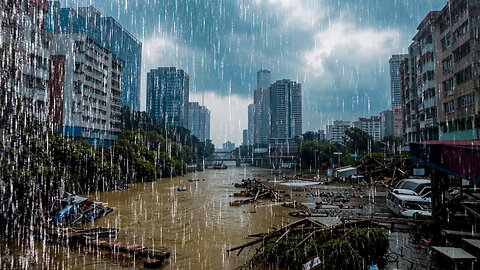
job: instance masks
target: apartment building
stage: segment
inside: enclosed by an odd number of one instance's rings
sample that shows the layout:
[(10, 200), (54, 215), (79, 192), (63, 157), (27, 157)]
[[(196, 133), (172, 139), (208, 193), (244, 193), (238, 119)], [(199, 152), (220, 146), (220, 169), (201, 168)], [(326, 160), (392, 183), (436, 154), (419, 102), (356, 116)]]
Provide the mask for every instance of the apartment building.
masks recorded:
[(434, 44), (436, 55), (436, 83), (438, 87), (438, 119), (440, 127), (439, 137), (443, 140), (479, 139), (480, 117), (479, 67), (480, 45), (480, 1), (452, 0), (442, 9), (435, 21), (434, 34)]
[(369, 118), (358, 118), (358, 121), (353, 122), (353, 127), (358, 128), (370, 135), (374, 140), (379, 141), (381, 140), (381, 121), (379, 116), (372, 116)]
[(85, 34), (58, 34), (53, 37), (50, 92), (51, 97), (50, 112), (53, 123), (60, 128), (64, 136), (86, 138), (90, 144), (103, 145), (111, 145), (112, 141), (117, 139), (117, 135), (121, 130), (121, 91), (122, 70), (124, 66), (124, 61), (113, 54), (103, 46)]
[(1, 70), (0, 82), (1, 86), (7, 89), (13, 89), (16, 93), (20, 95), (28, 102), (24, 103), (31, 106), (27, 108), (31, 112), (39, 119), (44, 121), (47, 120), (48, 110), (48, 101), (49, 97), (48, 90), (51, 35), (44, 29), (45, 21), (44, 17), (48, 10), (48, 5), (47, 1), (37, 0), (26, 0), (24, 1), (2, 1), (0, 4), (1, 8), (0, 13), (0, 72)]

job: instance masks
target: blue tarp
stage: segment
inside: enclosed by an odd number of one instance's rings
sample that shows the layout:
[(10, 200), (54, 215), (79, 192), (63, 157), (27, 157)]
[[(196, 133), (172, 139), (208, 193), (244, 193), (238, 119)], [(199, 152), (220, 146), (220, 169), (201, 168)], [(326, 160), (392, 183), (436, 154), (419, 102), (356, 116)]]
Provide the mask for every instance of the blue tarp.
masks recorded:
[(76, 207), (74, 207), (76, 206), (71, 204), (69, 205), (68, 205), (64, 208), (58, 211), (52, 218), (53, 223), (56, 224), (59, 222), (60, 222), (66, 217), (73, 213)]

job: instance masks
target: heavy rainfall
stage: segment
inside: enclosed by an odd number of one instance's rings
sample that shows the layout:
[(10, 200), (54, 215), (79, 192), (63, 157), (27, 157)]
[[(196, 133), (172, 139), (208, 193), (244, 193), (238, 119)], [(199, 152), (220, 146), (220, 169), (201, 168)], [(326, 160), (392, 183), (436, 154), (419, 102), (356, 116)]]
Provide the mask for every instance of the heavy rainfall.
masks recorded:
[(480, 230), (476, 223), (480, 216), (480, 98), (480, 0), (139, 0), (0, 0), (0, 269), (363, 269), (480, 269)]

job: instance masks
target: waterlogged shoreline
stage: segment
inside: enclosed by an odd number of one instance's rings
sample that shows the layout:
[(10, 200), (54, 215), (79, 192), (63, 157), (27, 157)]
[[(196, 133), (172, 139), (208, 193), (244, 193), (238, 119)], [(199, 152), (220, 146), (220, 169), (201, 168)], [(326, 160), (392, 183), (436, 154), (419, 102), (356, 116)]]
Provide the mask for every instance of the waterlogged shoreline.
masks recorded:
[[(226, 250), (247, 242), (245, 235), (267, 232), (273, 226), (280, 226), (299, 219), (288, 216), (289, 209), (268, 200), (262, 200), (253, 205), (243, 205), (239, 207), (230, 207), (228, 203), (234, 200), (233, 193), (239, 190), (232, 185), (259, 172), (267, 176), (268, 171), (255, 168), (230, 168), (226, 170), (208, 170), (195, 174), (189, 174), (179, 177), (163, 178), (153, 182), (132, 184), (129, 189), (113, 191), (92, 193), (87, 196), (94, 200), (107, 202), (115, 210), (106, 217), (98, 219), (86, 227), (107, 227), (120, 229), (117, 241), (135, 243), (150, 247), (165, 249), (171, 252), (171, 257), (160, 269), (233, 269), (246, 263), (251, 257), (256, 249), (245, 249), (238, 257), (236, 253), (228, 255)], [(103, 253), (92, 253), (80, 248), (72, 248), (40, 242), (30, 239), (1, 240), (2, 268), (9, 268), (8, 261), (17, 261), (17, 269), (121, 269), (144, 268), (130, 258), (115, 258)], [(417, 263), (422, 259), (427, 258), (427, 249), (414, 249), (418, 239), (413, 235), (396, 232), (389, 232), (390, 244), (391, 248), (413, 258)], [(277, 188), (285, 189), (280, 180), (271, 176), (269, 182)], [(297, 200), (312, 204), (316, 199), (297, 195)], [(179, 186), (186, 187), (187, 191), (176, 191)], [(334, 217), (324, 223), (337, 222)], [(428, 259), (423, 268), (428, 269)], [(400, 261), (400, 266), (409, 267)], [(188, 179), (199, 179), (189, 183)], [(395, 263), (388, 267), (393, 270)]]

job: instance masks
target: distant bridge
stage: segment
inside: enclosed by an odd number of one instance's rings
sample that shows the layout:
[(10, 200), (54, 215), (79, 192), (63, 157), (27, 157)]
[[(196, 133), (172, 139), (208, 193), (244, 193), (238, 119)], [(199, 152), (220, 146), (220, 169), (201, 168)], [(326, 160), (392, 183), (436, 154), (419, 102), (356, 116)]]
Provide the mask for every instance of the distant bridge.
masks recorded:
[(206, 160), (209, 164), (212, 164), (216, 162), (222, 162), (220, 163), (227, 162), (235, 162), (237, 167), (241, 166), (242, 163), (252, 163), (252, 159), (250, 158), (242, 158), (235, 156), (232, 152), (220, 151), (215, 151), (213, 157)]

